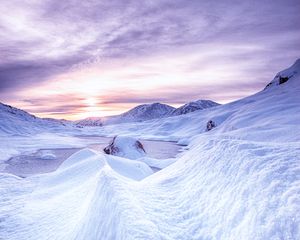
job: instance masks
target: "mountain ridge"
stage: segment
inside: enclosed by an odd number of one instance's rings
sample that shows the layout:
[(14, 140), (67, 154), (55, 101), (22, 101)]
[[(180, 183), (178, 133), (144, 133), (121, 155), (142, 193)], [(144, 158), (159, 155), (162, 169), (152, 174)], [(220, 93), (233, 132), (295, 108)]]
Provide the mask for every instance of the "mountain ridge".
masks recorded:
[(91, 117), (84, 119), (76, 121), (76, 124), (80, 126), (99, 126), (131, 122), (138, 122), (167, 117), (170, 117), (185, 114), (199, 110), (201, 110), (212, 107), (221, 105), (217, 103), (210, 100), (198, 100), (196, 101), (190, 102), (183, 105), (178, 108), (175, 108), (169, 105), (157, 102), (149, 104), (145, 104), (139, 105), (119, 115), (104, 117)]

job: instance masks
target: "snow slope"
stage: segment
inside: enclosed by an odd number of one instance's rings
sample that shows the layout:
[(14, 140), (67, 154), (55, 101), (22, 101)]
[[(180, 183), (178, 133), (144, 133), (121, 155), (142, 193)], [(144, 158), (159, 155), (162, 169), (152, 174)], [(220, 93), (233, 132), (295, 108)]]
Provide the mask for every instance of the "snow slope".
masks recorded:
[(13, 156), (15, 156), (23, 153), (26, 154), (34, 152), (42, 148), (56, 148), (77, 147), (81, 147), (85, 146), (84, 142), (70, 136), (79, 133), (79, 129), (74, 126), (73, 123), (65, 120), (60, 120), (45, 118), (39, 118), (22, 110), (0, 103), (0, 137), (1, 141), (0, 146), (0, 172), (4, 166), (3, 162)]
[[(99, 131), (109, 134), (119, 133), (168, 139), (176, 139), (189, 144), (189, 148), (174, 164), (140, 181), (133, 180), (114, 170), (105, 160), (103, 155), (94, 156), (92, 152), (87, 150), (88, 155), (80, 159), (74, 156), (67, 160), (57, 172), (24, 179), (5, 174), (0, 174), (0, 211), (1, 215), (0, 228), (0, 239), (162, 239), (220, 239), (224, 240), (289, 239), (295, 240), (300, 239), (300, 157), (300, 81), (299, 68), (297, 64), (286, 71), (296, 72), (287, 82), (269, 88), (254, 95), (232, 103), (204, 110), (200, 114), (195, 112), (179, 116), (136, 124), (122, 124), (117, 127), (108, 126)], [(211, 119), (217, 123), (217, 127), (205, 133), (206, 122)]]
[(15, 108), (6, 104), (0, 103), (0, 135), (20, 135), (29, 134), (52, 131), (53, 132), (62, 130), (63, 131), (71, 130), (73, 128), (72, 123), (65, 120), (48, 119), (50, 118), (45, 119), (39, 118), (20, 109)]

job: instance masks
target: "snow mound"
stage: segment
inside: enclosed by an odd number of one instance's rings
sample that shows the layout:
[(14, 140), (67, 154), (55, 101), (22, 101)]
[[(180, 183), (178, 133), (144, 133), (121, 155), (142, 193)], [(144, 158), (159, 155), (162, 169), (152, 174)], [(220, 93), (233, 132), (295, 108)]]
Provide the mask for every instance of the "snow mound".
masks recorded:
[(136, 160), (146, 163), (148, 166), (153, 167), (158, 169), (162, 169), (165, 168), (170, 165), (177, 161), (177, 159), (175, 158), (159, 159), (147, 157), (143, 157)]
[[(90, 149), (86, 148), (75, 153), (62, 163), (62, 165), (58, 168), (56, 172), (48, 174), (52, 180), (56, 178), (55, 183), (58, 181), (63, 181), (64, 178), (75, 178), (81, 175), (90, 174), (86, 172), (95, 171), (100, 171), (103, 167), (108, 166), (121, 175), (127, 178), (137, 180), (141, 180), (153, 173), (150, 167), (146, 164), (142, 162), (136, 161), (114, 156), (102, 154)], [(74, 174), (74, 176), (69, 176), (69, 174), (72, 175)]]
[(113, 155), (130, 159), (137, 159), (146, 156), (146, 153), (144, 148), (140, 141), (134, 138), (125, 136), (118, 136), (114, 137), (110, 144), (104, 150), (105, 153)]
[(130, 160), (128, 159), (115, 156), (107, 156), (106, 160), (109, 165), (113, 169), (118, 173), (123, 176), (136, 180), (141, 180), (149, 176), (153, 173), (152, 169), (145, 163), (140, 161), (134, 160)]

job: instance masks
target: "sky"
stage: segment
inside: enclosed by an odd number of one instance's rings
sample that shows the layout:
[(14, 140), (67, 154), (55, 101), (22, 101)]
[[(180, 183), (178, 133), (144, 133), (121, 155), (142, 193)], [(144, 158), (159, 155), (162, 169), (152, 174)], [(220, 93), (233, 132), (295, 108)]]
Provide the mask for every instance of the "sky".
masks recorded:
[(300, 0), (256, 0), (246, 1), (224, 0), (220, 1), (184, 0), (47, 0), (1, 0), (0, 5), (0, 101), (25, 110), (42, 117), (62, 118), (71, 120), (94, 116), (107, 116), (121, 113), (139, 104), (158, 102), (178, 106), (190, 101), (201, 99), (208, 99), (221, 103), (227, 103), (260, 91), (279, 71), (290, 66), (300, 55)]

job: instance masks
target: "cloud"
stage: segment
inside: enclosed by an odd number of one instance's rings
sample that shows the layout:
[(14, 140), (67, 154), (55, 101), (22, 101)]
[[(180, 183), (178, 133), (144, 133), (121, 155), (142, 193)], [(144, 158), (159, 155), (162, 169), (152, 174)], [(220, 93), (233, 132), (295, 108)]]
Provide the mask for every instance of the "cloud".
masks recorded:
[[(228, 0), (224, 1), (172, 0), (151, 1), (117, 0), (105, 1), (91, 0), (87, 1), (71, 0), (60, 1), (56, 0), (38, 1), (28, 1), (13, 0), (0, 2), (0, 97), (3, 102), (20, 100), (20, 92), (37, 87), (66, 75), (75, 70), (88, 72), (91, 66), (104, 70), (105, 66), (114, 61), (137, 63), (141, 68), (114, 79), (115, 87), (134, 78), (146, 85), (150, 78), (167, 75), (161, 71), (166, 56), (171, 60), (181, 61), (184, 68), (181, 72), (190, 77), (179, 76), (182, 85), (193, 86), (194, 82), (186, 82), (200, 77), (209, 72), (216, 66), (221, 73), (229, 76), (228, 72), (234, 70), (236, 79), (223, 77), (219, 87), (214, 84), (212, 89), (203, 92), (203, 96), (222, 96), (223, 85), (232, 82), (236, 87), (227, 100), (242, 95), (237, 92), (250, 92), (261, 87), (266, 80), (276, 72), (290, 65), (300, 54), (300, 31), (299, 27), (300, 17), (298, 11), (300, 4), (299, 0), (276, 0), (248, 1)], [(127, 101), (133, 102), (163, 100), (171, 102), (173, 98), (168, 93), (163, 97), (156, 94), (152, 96), (138, 96)], [(150, 71), (143, 70), (143, 63), (150, 58), (156, 61)], [(117, 73), (122, 66), (119, 64), (110, 72)], [(117, 98), (112, 94), (113, 99), (106, 98), (107, 103), (115, 102)], [(99, 84), (108, 81), (99, 74)], [(190, 53), (199, 56), (192, 59), (188, 57)], [(176, 73), (178, 65), (173, 69)], [(245, 85), (250, 79), (252, 83)], [(81, 84), (86, 84), (83, 78)], [(199, 89), (206, 87), (199, 85)], [(253, 78), (254, 74), (260, 77)]]

